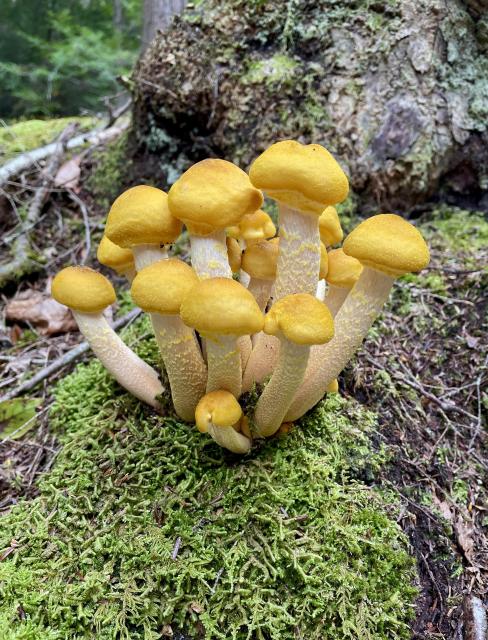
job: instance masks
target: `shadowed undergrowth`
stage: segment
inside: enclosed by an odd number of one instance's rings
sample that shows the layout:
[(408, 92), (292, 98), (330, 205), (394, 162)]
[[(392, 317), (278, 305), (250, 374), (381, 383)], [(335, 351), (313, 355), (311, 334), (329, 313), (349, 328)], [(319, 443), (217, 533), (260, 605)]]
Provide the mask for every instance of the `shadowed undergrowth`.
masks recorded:
[[(39, 498), (18, 504), (1, 522), (0, 555), (0, 636), (6, 640), (80, 638), (159, 638), (181, 630), (205, 638), (268, 639), (407, 638), (414, 595), (412, 562), (407, 553), (405, 540), (395, 521), (391, 497), (363, 484), (385, 459), (384, 451), (372, 451), (369, 443), (376, 417), (352, 402), (331, 395), (286, 437), (267, 442), (244, 458), (233, 457), (189, 426), (171, 417), (161, 418), (146, 411), (138, 402), (121, 393), (96, 362), (83, 365), (59, 384), (50, 422), (64, 445), (51, 472), (41, 481)], [(152, 339), (138, 343), (148, 360), (155, 353)], [(143, 322), (127, 331), (128, 342), (146, 329)]]

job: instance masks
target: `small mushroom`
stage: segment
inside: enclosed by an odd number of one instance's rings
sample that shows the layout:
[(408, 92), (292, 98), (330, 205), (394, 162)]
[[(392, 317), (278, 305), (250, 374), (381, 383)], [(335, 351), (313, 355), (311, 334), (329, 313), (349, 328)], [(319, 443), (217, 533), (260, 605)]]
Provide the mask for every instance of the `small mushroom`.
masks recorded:
[(311, 294), (292, 294), (282, 298), (272, 306), (265, 318), (264, 332), (278, 337), (280, 341), (280, 351), (277, 365), (256, 406), (254, 420), (257, 433), (264, 437), (272, 436), (280, 427), (296, 392), (303, 380), (312, 345), (324, 344), (330, 341), (334, 334), (334, 323), (328, 308)]
[(53, 298), (58, 302), (70, 308), (82, 333), (90, 345), (92, 350), (103, 365), (119, 384), (136, 397), (160, 411), (161, 407), (156, 399), (164, 391), (156, 371), (136, 355), (120, 338), (109, 325), (103, 315), (103, 310), (115, 301), (115, 292), (110, 282), (101, 274), (89, 268), (74, 266), (63, 269), (53, 280), (51, 290)]
[(263, 203), (262, 193), (252, 185), (246, 173), (230, 162), (219, 159), (206, 159), (195, 164), (182, 175), (172, 186), (168, 195), (169, 205), (171, 213), (186, 225), (190, 235), (192, 265), (200, 278), (225, 277), (231, 278), (232, 274), (228, 261), (225, 234), (225, 228), (238, 223), (244, 215), (255, 212)]
[(150, 186), (140, 185), (127, 190), (114, 201), (107, 218), (105, 234), (111, 241), (120, 247), (131, 249), (134, 255), (137, 272), (155, 262), (167, 257), (166, 249), (160, 249), (161, 244), (165, 245), (173, 243), (181, 232), (182, 226), (181, 222), (172, 216), (168, 208), (168, 196), (164, 191)]
[(343, 241), (343, 232), (336, 208), (332, 206), (328, 206), (322, 213), (319, 218), (319, 229), (321, 240), (327, 248)]
[(316, 144), (306, 145), (290, 140), (285, 140), (272, 145), (257, 158), (251, 166), (249, 174), (251, 181), (256, 187), (265, 191), (268, 196), (279, 203), (279, 224), (280, 246), (274, 296), (275, 300), (293, 293), (308, 293), (315, 295), (319, 277), (320, 253), (320, 241), (318, 220), (325, 207), (341, 201), (348, 195), (348, 181), (343, 171), (330, 153), (323, 147)]
[(182, 301), (198, 281), (198, 277), (191, 267), (177, 258), (170, 258), (153, 263), (139, 271), (132, 284), (131, 291), (132, 298), (137, 305), (150, 314), (155, 335), (169, 380), (174, 407), (178, 416), (187, 421), (193, 421), (196, 404), (205, 392), (207, 377), (207, 370), (194, 332), (182, 322), (179, 314)]
[(329, 286), (325, 302), (334, 318), (357, 280), (362, 273), (363, 268), (360, 262), (351, 256), (344, 253), (343, 249), (333, 249), (328, 254), (328, 272), (326, 278)]
[(199, 402), (195, 411), (195, 420), (198, 430), (203, 433), (208, 433), (220, 446), (238, 454), (245, 454), (251, 449), (251, 438), (240, 432), (240, 424), (243, 419), (242, 409), (234, 396), (227, 390), (218, 390), (207, 393)]
[(245, 215), (238, 224), (227, 228), (227, 235), (242, 242), (244, 248), (256, 242), (273, 238), (276, 234), (276, 228), (270, 216), (264, 210), (260, 209), (253, 213)]
[(279, 238), (274, 238), (271, 240), (262, 240), (252, 244), (246, 248), (242, 256), (242, 269), (250, 275), (250, 281), (247, 289), (253, 294), (261, 310), (264, 311), (271, 295), (271, 291), (275, 280), (279, 248)]
[(408, 272), (418, 272), (427, 266), (430, 258), (428, 248), (419, 231), (411, 224), (399, 216), (392, 214), (380, 214), (372, 217), (364, 221), (349, 234), (344, 243), (343, 248), (345, 254), (354, 257), (362, 263), (363, 271), (336, 315), (335, 322), (335, 336), (328, 344), (316, 347), (312, 352), (304, 381), (296, 395), (286, 415), (286, 420), (294, 420), (300, 417), (320, 400), (331, 381), (337, 377), (361, 344), (366, 334), (388, 298), (392, 286), (396, 278)]
[(122, 248), (110, 241), (107, 236), (103, 236), (97, 250), (97, 259), (101, 264), (114, 270), (120, 275), (125, 276), (130, 284), (135, 276), (135, 264), (133, 254), (131, 250)]
[(264, 322), (264, 317), (251, 293), (239, 283), (231, 279), (223, 278), (213, 278), (201, 281), (191, 289), (181, 305), (181, 317), (184, 323), (198, 331), (206, 340), (208, 375), (207, 392), (223, 389), (232, 392), (237, 399), (241, 393), (242, 379), (241, 356), (236, 344), (238, 336), (251, 335), (262, 330)]

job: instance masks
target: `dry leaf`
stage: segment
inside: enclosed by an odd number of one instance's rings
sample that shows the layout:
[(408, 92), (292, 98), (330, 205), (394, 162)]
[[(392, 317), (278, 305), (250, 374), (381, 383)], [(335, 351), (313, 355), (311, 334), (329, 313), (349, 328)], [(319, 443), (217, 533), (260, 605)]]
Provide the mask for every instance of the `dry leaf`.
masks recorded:
[(473, 524), (464, 520), (459, 514), (454, 524), (457, 540), (465, 555), (467, 560), (472, 564), (475, 565), (474, 558), (474, 548), (475, 546), (473, 538), (474, 529)]
[(72, 158), (61, 165), (54, 179), (54, 185), (57, 187), (61, 187), (75, 191), (76, 193), (79, 192), (79, 181), (81, 170), (80, 168), (81, 156), (77, 155)]
[(42, 335), (50, 335), (60, 333), (64, 333), (77, 330), (77, 325), (69, 309), (60, 304), (50, 297), (40, 292), (30, 290), (22, 293), (7, 304), (5, 312), (6, 319), (11, 322), (19, 322), (28, 323), (35, 327)]

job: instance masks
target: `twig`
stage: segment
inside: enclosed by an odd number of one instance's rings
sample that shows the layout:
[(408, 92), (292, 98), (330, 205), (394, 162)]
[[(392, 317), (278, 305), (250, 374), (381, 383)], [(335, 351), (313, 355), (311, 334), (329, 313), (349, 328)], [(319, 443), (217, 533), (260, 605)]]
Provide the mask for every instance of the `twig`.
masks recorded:
[[(89, 350), (89, 344), (85, 341), (53, 361), (46, 367), (42, 369), (31, 378), (5, 394), (0, 398), (0, 402), (6, 401), (16, 397), (21, 394), (31, 390), (41, 382), (78, 358), (83, 354)], [(114, 330), (120, 329), (134, 320), (141, 312), (140, 308), (136, 308), (115, 322), (113, 326)]]

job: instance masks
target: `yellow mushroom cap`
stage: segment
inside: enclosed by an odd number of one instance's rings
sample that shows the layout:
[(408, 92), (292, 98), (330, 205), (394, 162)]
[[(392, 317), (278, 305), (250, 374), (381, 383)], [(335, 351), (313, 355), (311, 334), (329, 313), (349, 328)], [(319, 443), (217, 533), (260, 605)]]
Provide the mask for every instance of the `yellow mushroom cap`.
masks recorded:
[(263, 190), (272, 198), (302, 212), (320, 215), (326, 206), (335, 204), (345, 199), (348, 193), (348, 179), (332, 155), (323, 146), (316, 144), (304, 145), (292, 140), (285, 140), (272, 145), (257, 158), (251, 166), (249, 174), (252, 183), (258, 188)]
[(248, 335), (257, 333), (263, 329), (264, 318), (254, 297), (243, 285), (229, 278), (212, 278), (201, 281), (193, 287), (183, 301), (180, 312), (184, 323), (205, 335), (217, 334), (224, 335)]
[(139, 271), (132, 282), (131, 293), (134, 302), (145, 311), (151, 313), (159, 313), (165, 315), (179, 315), (182, 302), (189, 292), (199, 281), (197, 274), (189, 265), (176, 258), (171, 258), (158, 261), (146, 267)]
[(343, 249), (339, 248), (330, 251), (328, 255), (329, 263), (329, 267), (326, 279), (329, 284), (337, 287), (349, 289), (353, 287), (361, 274), (363, 267), (361, 263), (355, 258), (344, 253)]
[(261, 209), (253, 213), (245, 215), (241, 220), (239, 224), (228, 228), (226, 233), (233, 238), (242, 238), (248, 243), (270, 238), (276, 236), (276, 228), (270, 216)]
[(273, 305), (265, 316), (264, 333), (278, 336), (282, 334), (291, 342), (302, 345), (308, 345), (323, 344), (331, 340), (334, 335), (334, 320), (327, 306), (310, 294), (291, 294), (282, 298)]
[(409, 272), (418, 272), (427, 266), (430, 260), (429, 250), (420, 232), (410, 223), (400, 216), (393, 214), (380, 214), (367, 219), (358, 225), (347, 237), (343, 246), (344, 253), (354, 257), (364, 265), (396, 277)]
[(331, 246), (337, 244), (343, 240), (343, 232), (337, 212), (334, 206), (328, 206), (322, 213), (319, 218), (319, 229), (322, 242), (327, 246)]
[(122, 273), (134, 267), (134, 258), (132, 250), (120, 247), (112, 242), (108, 237), (104, 236), (103, 237), (97, 249), (97, 258), (100, 263), (114, 270), (119, 273)]
[(115, 302), (116, 296), (113, 286), (103, 275), (87, 267), (77, 266), (72, 266), (64, 269), (57, 274), (52, 282), (51, 291), (52, 297), (58, 302), (76, 311), (87, 313), (98, 313)]
[(264, 280), (275, 280), (279, 250), (279, 238), (274, 238), (271, 240), (263, 240), (248, 246), (243, 254), (241, 268), (251, 276), (251, 277)]
[(227, 252), (229, 264), (233, 273), (237, 273), (241, 267), (242, 252), (239, 244), (237, 240), (231, 237), (226, 237)]
[(171, 215), (168, 206), (168, 196), (164, 191), (150, 186), (140, 185), (123, 192), (113, 203), (107, 218), (105, 233), (109, 239), (120, 247), (126, 248), (143, 244), (168, 244), (174, 242), (182, 231), (182, 223)]
[(229, 391), (223, 390), (218, 390), (207, 393), (198, 403), (195, 412), (195, 420), (198, 430), (203, 433), (206, 433), (210, 424), (220, 428), (229, 428), (236, 424), (242, 417), (242, 410), (237, 400)]
[(174, 183), (169, 192), (168, 197), (171, 214), (185, 223), (190, 233), (205, 236), (215, 231), (238, 223), (243, 216), (252, 213), (261, 207), (263, 200), (263, 194), (252, 185), (247, 174), (231, 162), (219, 159), (207, 159), (197, 163), (190, 168)]
[(327, 275), (328, 271), (328, 254), (325, 246), (323, 242), (321, 242), (320, 265), (319, 279), (325, 279)]

